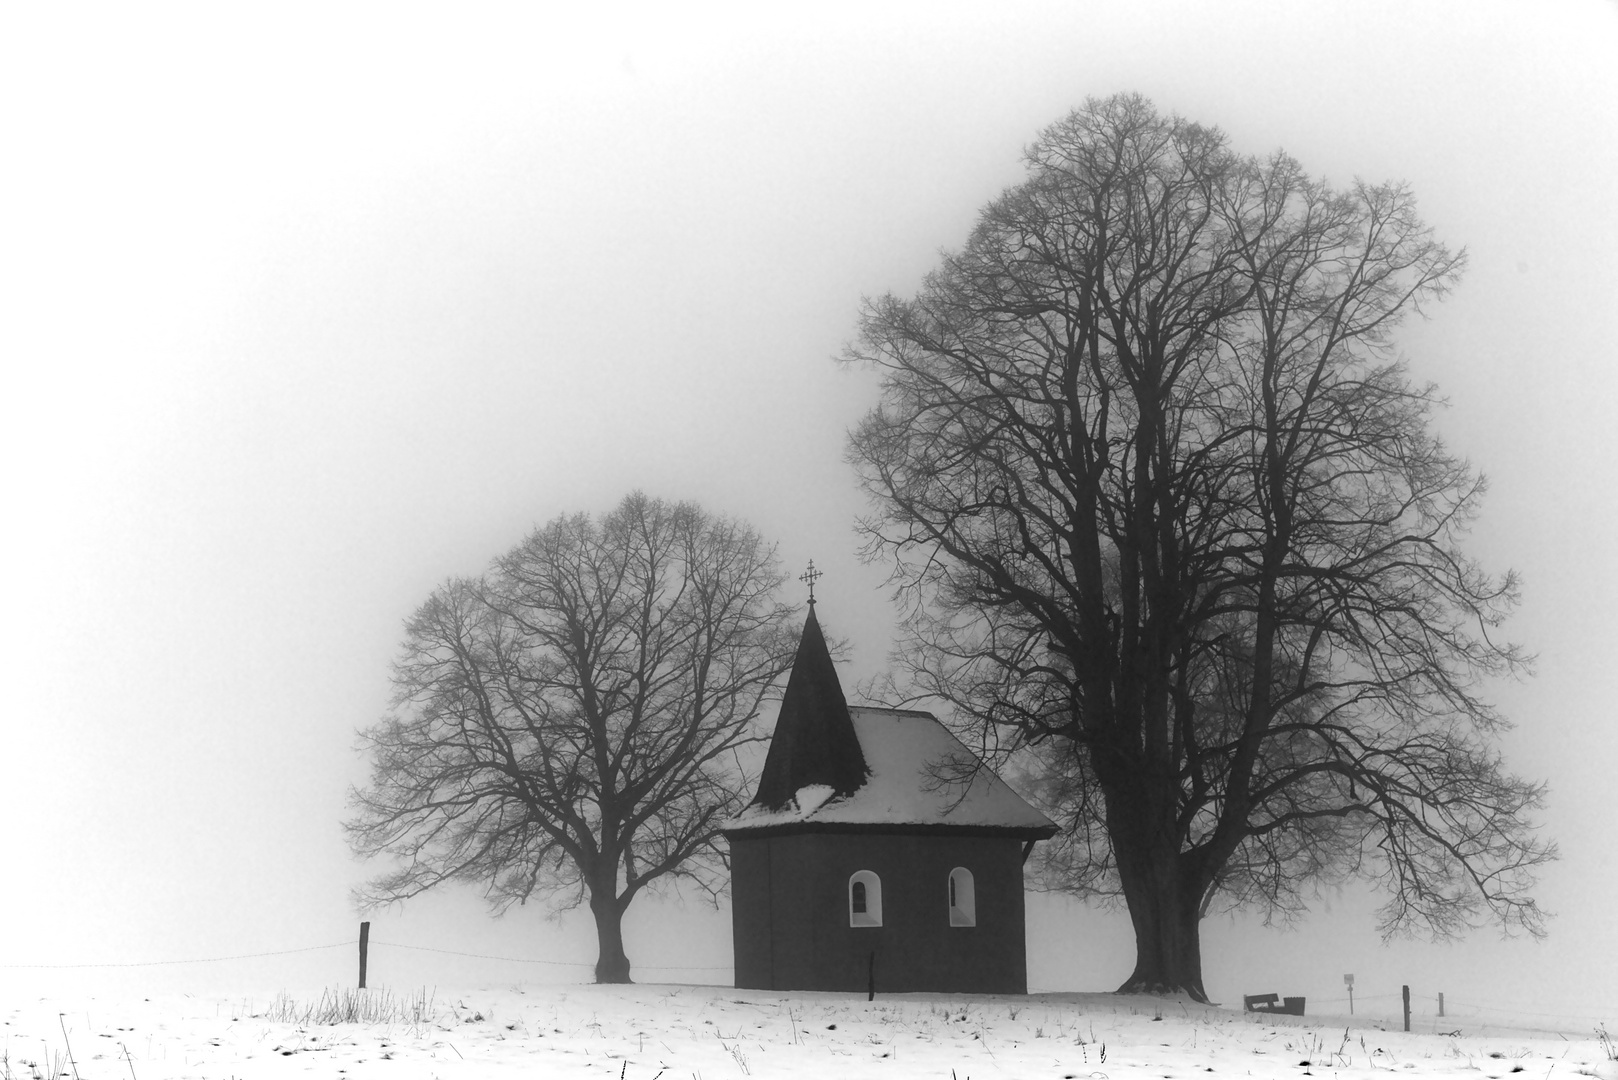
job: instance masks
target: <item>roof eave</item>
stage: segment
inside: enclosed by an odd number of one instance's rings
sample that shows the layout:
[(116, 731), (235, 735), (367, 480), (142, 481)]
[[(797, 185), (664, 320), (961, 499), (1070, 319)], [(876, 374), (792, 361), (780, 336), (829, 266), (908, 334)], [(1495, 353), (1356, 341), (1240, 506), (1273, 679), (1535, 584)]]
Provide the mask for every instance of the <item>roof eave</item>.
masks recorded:
[(728, 839), (747, 839), (816, 833), (833, 834), (960, 836), (987, 837), (1035, 841), (1049, 839), (1059, 831), (1056, 825), (1030, 825), (1026, 826), (934, 823), (880, 823), (799, 821), (755, 826), (724, 827), (719, 831)]

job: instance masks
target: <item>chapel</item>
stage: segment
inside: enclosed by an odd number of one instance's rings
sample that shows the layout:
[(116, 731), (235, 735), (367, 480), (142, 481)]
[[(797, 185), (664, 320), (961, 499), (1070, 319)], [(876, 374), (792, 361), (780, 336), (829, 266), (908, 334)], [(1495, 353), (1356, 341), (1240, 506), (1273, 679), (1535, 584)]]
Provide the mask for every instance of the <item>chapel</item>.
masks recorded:
[(1058, 828), (1008, 787), (929, 712), (847, 705), (812, 599), (756, 794), (751, 803), (723, 827), (730, 844), (735, 977), (738, 989), (1022, 994), (1027, 992), (1023, 865), (1034, 843), (1053, 835)]

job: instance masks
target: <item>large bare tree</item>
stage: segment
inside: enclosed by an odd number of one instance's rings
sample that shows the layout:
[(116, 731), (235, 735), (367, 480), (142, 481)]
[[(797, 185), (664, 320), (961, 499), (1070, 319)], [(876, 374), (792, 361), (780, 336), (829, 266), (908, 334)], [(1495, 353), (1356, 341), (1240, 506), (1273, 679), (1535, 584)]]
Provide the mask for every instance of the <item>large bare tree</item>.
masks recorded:
[(562, 910), (587, 900), (600, 938), (597, 982), (629, 982), (620, 920), (636, 894), (653, 883), (684, 877), (713, 892), (723, 886), (717, 824), (743, 807), (739, 750), (760, 738), (753, 724), (763, 698), (791, 662), (795, 641), (787, 622), (792, 612), (774, 599), (782, 578), (773, 551), (750, 528), (687, 504), (672, 505), (634, 493), (604, 518), (562, 517), (535, 531), (478, 579), (455, 579), (438, 588), (411, 620), (393, 675), (396, 693), (391, 714), (361, 736), (374, 761), (370, 785), (353, 793), (354, 816), (347, 827), (356, 852), (396, 857), (396, 868), (372, 882), (359, 899), (367, 905), (402, 900), (446, 881), (479, 882), (497, 910), (539, 894)]
[(851, 357), (884, 375), (883, 403), (853, 433), (849, 453), (879, 511), (865, 523), (869, 555), (892, 560), (911, 638), (897, 651), (913, 694), (946, 697), (994, 745), (1038, 756), (1042, 791), (1067, 813), (1067, 885), (1082, 893), (1122, 895), (1136, 929), (1137, 964), (1121, 990), (1184, 991), (1204, 1001), (1198, 923), (1211, 905), (1257, 905), (1269, 915), (1297, 912), (1310, 886), (1358, 873), (1386, 888), (1382, 930), (1457, 933), (1486, 913), (1509, 927), (1541, 932), (1542, 914), (1529, 894), (1533, 868), (1554, 854), (1530, 823), (1543, 789), (1506, 773), (1490, 741), (1505, 723), (1483, 695), (1485, 677), (1524, 670), (1526, 658), (1496, 630), (1517, 599), (1517, 581), (1483, 573), (1459, 546), (1485, 485), (1428, 430), (1435, 390), (1411, 381), (1389, 336), (1402, 317), (1446, 293), (1464, 260), (1435, 240), (1400, 184), (1327, 186), (1281, 153), (1262, 160), (1235, 155), (1219, 131), (1159, 114), (1139, 95), (1094, 101), (1046, 130), (1027, 152), (1028, 179), (989, 204), (963, 250), (946, 258), (915, 298), (869, 301)]

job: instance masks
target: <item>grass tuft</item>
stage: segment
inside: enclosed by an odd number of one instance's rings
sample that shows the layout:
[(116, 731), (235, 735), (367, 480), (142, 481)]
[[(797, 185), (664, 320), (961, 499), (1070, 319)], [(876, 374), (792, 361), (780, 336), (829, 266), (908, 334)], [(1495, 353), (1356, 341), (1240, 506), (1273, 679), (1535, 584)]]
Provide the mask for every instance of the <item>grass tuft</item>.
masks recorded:
[(60, 1052), (51, 1050), (43, 1046), (44, 1054), (35, 1058), (18, 1058), (15, 1063), (22, 1071), (16, 1070), (8, 1048), (0, 1051), (0, 1080), (56, 1080), (60, 1077), (69, 1077), (68, 1057)]
[(282, 991), (264, 1012), (254, 1015), (268, 1021), (306, 1026), (349, 1024), (387, 1025), (397, 1024), (419, 1029), (430, 1024), (435, 1016), (432, 996), (425, 988), (402, 997), (384, 989), (368, 990), (335, 988), (323, 991), (317, 1001), (301, 1002)]

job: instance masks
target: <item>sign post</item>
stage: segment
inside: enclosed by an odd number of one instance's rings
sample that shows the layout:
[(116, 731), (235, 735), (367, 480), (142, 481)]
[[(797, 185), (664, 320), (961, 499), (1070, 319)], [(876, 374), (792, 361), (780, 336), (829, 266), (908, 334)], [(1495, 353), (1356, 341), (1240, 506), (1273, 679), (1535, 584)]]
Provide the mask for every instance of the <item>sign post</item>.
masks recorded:
[(1353, 1014), (1353, 998), (1354, 978), (1354, 974), (1344, 974), (1343, 979), (1348, 991), (1351, 1017)]

